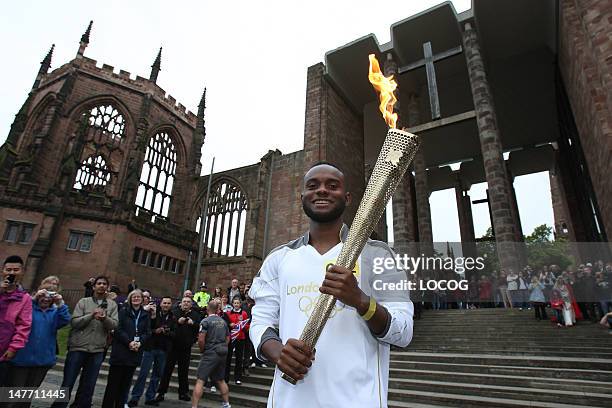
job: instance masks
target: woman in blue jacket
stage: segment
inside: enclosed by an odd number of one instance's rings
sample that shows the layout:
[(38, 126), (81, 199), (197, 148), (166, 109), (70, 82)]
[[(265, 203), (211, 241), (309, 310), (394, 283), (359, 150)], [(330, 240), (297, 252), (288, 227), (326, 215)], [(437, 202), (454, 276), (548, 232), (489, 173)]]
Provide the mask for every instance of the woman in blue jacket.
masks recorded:
[[(55, 285), (49, 283), (41, 285), (32, 300), (32, 324), (30, 334), (25, 347), (19, 350), (11, 362), (8, 380), (10, 387), (39, 387), (45, 378), (47, 371), (56, 364), (56, 344), (57, 332), (60, 328), (69, 324), (71, 317), (68, 308), (64, 303), (61, 295), (53, 290), (57, 289)], [(18, 406), (30, 406), (30, 402)]]
[(110, 361), (110, 367), (102, 407), (107, 408), (123, 408), (132, 380), (133, 375), (142, 358), (143, 351), (141, 346), (151, 334), (149, 313), (142, 308), (143, 297), (141, 290), (136, 289), (129, 293), (124, 307), (120, 310), (118, 326), (114, 333)]

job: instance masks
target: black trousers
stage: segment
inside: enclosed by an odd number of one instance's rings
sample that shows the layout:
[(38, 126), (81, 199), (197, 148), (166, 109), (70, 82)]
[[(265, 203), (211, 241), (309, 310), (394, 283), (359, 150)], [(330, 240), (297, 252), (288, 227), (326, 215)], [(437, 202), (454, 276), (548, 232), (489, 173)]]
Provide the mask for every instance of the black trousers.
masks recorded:
[(178, 365), (179, 395), (189, 394), (188, 372), (191, 355), (191, 348), (183, 349), (173, 349), (168, 353), (163, 375), (158, 388), (157, 392), (162, 395), (167, 393), (170, 381), (175, 365)]
[(242, 362), (243, 360), (243, 368), (247, 368), (250, 366), (252, 359), (254, 356), (254, 348), (252, 343), (250, 339), (248, 329), (245, 334), (246, 334), (246, 336)]
[(542, 302), (534, 302), (533, 304), (535, 312), (535, 315), (536, 319), (548, 320), (548, 318), (545, 308), (546, 310), (546, 304)]
[[(7, 386), (12, 388), (33, 387), (38, 388), (42, 383), (48, 371), (51, 367), (48, 366), (26, 367), (13, 366), (11, 365), (8, 372), (7, 382)], [(30, 407), (32, 402), (16, 402), (14, 403), (8, 403), (7, 408), (17, 408)]]
[(231, 341), (228, 347), (228, 351), (226, 363), (225, 381), (229, 382), (231, 364), (232, 356), (235, 350), (235, 359), (234, 380), (238, 381), (242, 379), (243, 357), (245, 342), (245, 340), (234, 340), (236, 341)]
[(584, 320), (596, 320), (596, 317), (594, 312), (593, 303), (589, 302), (578, 302), (578, 305), (581, 312), (583, 316)]
[(111, 365), (109, 370), (106, 388), (103, 399), (102, 408), (123, 408), (125, 403), (124, 399), (131, 385), (133, 375), (136, 369), (136, 366), (131, 366)]
[(6, 380), (10, 366), (8, 362), (9, 361), (0, 361), (0, 387), (4, 387), (7, 386)]

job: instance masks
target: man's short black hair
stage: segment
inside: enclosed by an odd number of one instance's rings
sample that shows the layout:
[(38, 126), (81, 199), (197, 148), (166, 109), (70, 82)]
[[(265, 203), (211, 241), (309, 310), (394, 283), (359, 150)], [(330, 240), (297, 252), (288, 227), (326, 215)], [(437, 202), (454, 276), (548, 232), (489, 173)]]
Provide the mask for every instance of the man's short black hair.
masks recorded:
[(104, 280), (108, 286), (110, 282), (108, 277), (107, 277), (103, 275), (99, 275), (101, 276), (97, 276), (94, 281), (94, 285), (96, 285), (99, 280)]
[(20, 256), (16, 255), (12, 255), (8, 257), (7, 257), (3, 265), (5, 265), (9, 263), (17, 263), (22, 265), (22, 266), (24, 265), (24, 261), (23, 260)]
[(327, 165), (332, 167), (336, 169), (341, 173), (344, 175), (344, 171), (337, 165), (333, 163), (326, 161), (318, 161), (309, 167), (308, 171), (309, 171), (313, 168), (322, 165)]

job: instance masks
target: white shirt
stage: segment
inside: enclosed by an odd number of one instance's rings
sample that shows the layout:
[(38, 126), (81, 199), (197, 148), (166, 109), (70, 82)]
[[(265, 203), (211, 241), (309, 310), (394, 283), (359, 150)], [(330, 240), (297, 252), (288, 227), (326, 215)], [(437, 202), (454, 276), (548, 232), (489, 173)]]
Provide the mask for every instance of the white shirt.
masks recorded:
[[(387, 399), (390, 343), (405, 348), (412, 338), (413, 319), (413, 306), (406, 291), (394, 293), (373, 290), (372, 285), (373, 279), (381, 279), (386, 282), (406, 278), (405, 272), (397, 269), (378, 275), (372, 273), (372, 260), (376, 257), (390, 257), (395, 256), (385, 243), (369, 240), (357, 263), (358, 281), (363, 291), (372, 296), (390, 312), (389, 328), (379, 338), (372, 334), (366, 323), (353, 308), (338, 302), (316, 345), (316, 359), (305, 378), (294, 385), (280, 378), (280, 371), (276, 369), (268, 400), (268, 408), (288, 408), (361, 407), (366, 408), (387, 407)], [(250, 289), (250, 293), (255, 302), (250, 330), (250, 336), (255, 348), (259, 351), (262, 335), (270, 328), (278, 327), (283, 344), (290, 338), (299, 338), (320, 292), (319, 288), (324, 278), (326, 264), (335, 263), (342, 246), (341, 242), (322, 256), (309, 244), (307, 235), (299, 239), (276, 249), (266, 258)]]

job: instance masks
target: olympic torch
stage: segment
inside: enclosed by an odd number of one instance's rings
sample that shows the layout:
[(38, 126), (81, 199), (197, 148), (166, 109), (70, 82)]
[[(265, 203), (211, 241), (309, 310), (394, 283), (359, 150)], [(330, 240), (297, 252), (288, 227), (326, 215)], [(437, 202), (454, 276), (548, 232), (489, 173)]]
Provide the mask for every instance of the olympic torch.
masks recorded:
[[(335, 264), (352, 270), (369, 237), (382, 215), (389, 200), (413, 159), (419, 144), (418, 136), (396, 129), (397, 113), (393, 113), (393, 107), (397, 100), (393, 93), (397, 87), (397, 83), (393, 80), (393, 76), (385, 77), (382, 73), (377, 59), (372, 53), (369, 57), (370, 62), (368, 79), (379, 94), (380, 103), (379, 108), (389, 128), (388, 132), (345, 242)], [(336, 298), (330, 295), (321, 294), (318, 299), (300, 337), (309, 347), (314, 348), (323, 329), (336, 303)], [(282, 378), (295, 385), (297, 381), (283, 372)]]

